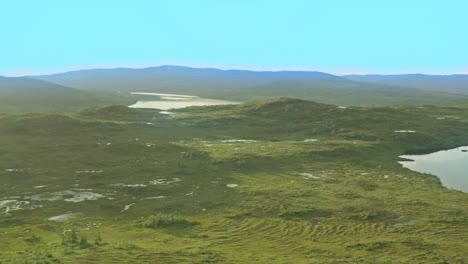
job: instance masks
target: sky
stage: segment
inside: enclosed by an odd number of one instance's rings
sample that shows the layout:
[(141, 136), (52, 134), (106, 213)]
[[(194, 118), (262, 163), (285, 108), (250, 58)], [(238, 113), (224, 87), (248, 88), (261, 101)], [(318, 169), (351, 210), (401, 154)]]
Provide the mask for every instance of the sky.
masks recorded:
[(9, 76), (53, 73), (79, 69), (98, 68), (131, 67), (138, 68), (162, 65), (182, 65), (196, 67), (212, 67), (224, 69), (280, 70), (301, 70), (322, 71), (337, 74), (366, 73), (420, 73), (437, 74), (468, 73), (468, 1), (464, 0), (296, 0), (98, 0), (3, 0), (0, 6), (0, 75)]

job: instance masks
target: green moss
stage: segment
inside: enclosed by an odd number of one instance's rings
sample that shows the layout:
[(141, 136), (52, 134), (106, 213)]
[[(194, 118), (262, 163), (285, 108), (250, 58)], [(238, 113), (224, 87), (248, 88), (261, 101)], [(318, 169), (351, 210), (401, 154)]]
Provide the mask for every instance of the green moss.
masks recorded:
[(197, 223), (187, 220), (180, 215), (170, 214), (166, 214), (158, 213), (160, 214), (150, 216), (147, 218), (140, 219), (134, 222), (135, 226), (145, 228), (156, 228), (160, 227), (179, 226), (191, 226), (196, 224)]
[[(397, 163), (398, 157), (408, 149), (437, 149), (467, 144), (468, 110), (460, 108), (432, 107), (402, 107), (380, 108), (350, 107), (346, 109), (297, 100), (282, 99), (243, 105), (193, 108), (176, 111), (175, 116), (167, 117), (150, 110), (126, 110), (120, 107), (107, 107), (89, 110), (92, 114), (63, 114), (0, 115), (0, 184), (1, 200), (14, 200), (4, 204), (11, 206), (20, 201), (30, 201), (18, 210), (5, 213), (5, 208), (0, 209), (0, 263), (35, 263), (34, 259), (67, 263), (378, 263), (463, 263), (468, 244), (465, 235), (468, 224), (467, 194), (444, 188), (437, 177), (413, 172), (403, 168)], [(78, 193), (94, 192), (104, 197), (75, 203), (62, 200), (71, 197), (70, 191)], [(52, 217), (70, 213), (75, 216), (60, 222), (48, 220)], [(412, 135), (393, 132), (402, 128), (418, 131)], [(54, 200), (55, 194), (65, 191), (69, 194)], [(31, 200), (33, 196), (52, 198), (48, 200)], [(442, 114), (449, 117), (442, 121), (435, 118)]]

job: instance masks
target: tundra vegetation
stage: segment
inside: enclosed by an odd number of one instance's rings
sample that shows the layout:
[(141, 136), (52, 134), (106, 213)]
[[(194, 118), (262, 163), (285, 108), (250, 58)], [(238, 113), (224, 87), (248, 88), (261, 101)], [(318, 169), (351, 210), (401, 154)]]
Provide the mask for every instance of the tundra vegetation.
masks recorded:
[[(162, 115), (158, 110), (130, 109), (124, 106), (96, 107), (72, 113), (0, 114), (0, 263), (311, 263), (467, 263), (468, 244), (468, 194), (443, 187), (436, 176), (409, 171), (397, 163), (399, 154), (422, 153), (468, 144), (468, 109), (461, 104), (457, 107), (432, 106), (344, 107), (295, 99), (281, 98), (236, 105), (183, 108)], [(399, 133), (394, 131), (415, 131), (411, 133)]]

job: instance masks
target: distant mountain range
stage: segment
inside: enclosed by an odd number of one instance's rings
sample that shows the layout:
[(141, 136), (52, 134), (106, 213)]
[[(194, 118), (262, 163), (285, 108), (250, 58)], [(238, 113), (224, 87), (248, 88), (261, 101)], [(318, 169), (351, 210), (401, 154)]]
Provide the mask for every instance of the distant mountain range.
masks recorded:
[(370, 106), (393, 105), (419, 105), (423, 104), (450, 105), (468, 102), (468, 75), (435, 76), (431, 75), (360, 75), (338, 76), (320, 72), (296, 71), (266, 71), (224, 70), (209, 68), (194, 68), (178, 66), (161, 66), (142, 69), (130, 69), (126, 68), (82, 70), (49, 75), (18, 77), (0, 77), (0, 112), (12, 109), (67, 111), (101, 104), (130, 103), (141, 98), (128, 96), (129, 92), (152, 92), (186, 94), (209, 98), (236, 101), (251, 101), (282, 97), (297, 98), (338, 105), (361, 105)]
[(345, 85), (350, 82), (347, 79), (329, 74), (318, 72), (295, 72), (291, 71), (275, 72), (260, 72), (240, 70), (222, 70), (210, 68), (193, 68), (178, 66), (161, 66), (142, 69), (129, 69), (125, 68), (107, 69), (85, 70), (42, 76), (35, 76), (35, 78), (73, 87), (90, 90), (109, 90), (134, 91), (149, 90), (150, 91), (164, 89), (167, 93), (176, 90), (196, 91), (199, 89), (220, 89), (236, 87), (242, 88), (251, 87), (272, 86), (277, 83), (286, 82), (308, 83), (312, 85), (321, 84)]
[(281, 71), (275, 72), (267, 71), (225, 70), (209, 68), (194, 68), (178, 66), (162, 66), (142, 69), (130, 69), (126, 68), (83, 70), (43, 76), (34, 76), (33, 78), (39, 79), (75, 88), (93, 91), (136, 91), (174, 93), (183, 93), (218, 99), (249, 101), (279, 97), (289, 97), (305, 99), (326, 103), (344, 105), (375, 105), (414, 104), (449, 104), (467, 101), (468, 97), (446, 93), (455, 91), (468, 95), (468, 88), (464, 89), (461, 85), (451, 89), (446, 88), (452, 81), (443, 84), (442, 80), (438, 89), (433, 85), (426, 89), (423, 84), (417, 87), (408, 85), (379, 82), (370, 82), (366, 80), (357, 80), (358, 76), (346, 76), (342, 77), (320, 72), (294, 71)]
[(374, 83), (396, 86), (415, 88), (427, 90), (463, 94), (468, 94), (468, 75), (435, 75), (413, 74), (405, 74), (401, 75), (352, 75), (344, 76), (348, 79), (356, 81)]

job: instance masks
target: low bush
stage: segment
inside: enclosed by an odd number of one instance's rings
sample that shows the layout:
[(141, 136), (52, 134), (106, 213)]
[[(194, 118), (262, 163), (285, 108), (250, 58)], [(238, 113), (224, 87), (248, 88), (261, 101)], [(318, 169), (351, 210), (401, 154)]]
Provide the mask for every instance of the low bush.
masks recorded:
[(144, 228), (152, 228), (165, 227), (177, 225), (182, 226), (191, 226), (196, 224), (196, 222), (191, 221), (187, 220), (181, 216), (173, 214), (166, 214), (158, 213), (160, 214), (149, 216), (149, 217), (145, 219), (143, 218), (136, 221), (135, 224), (136, 226)]

